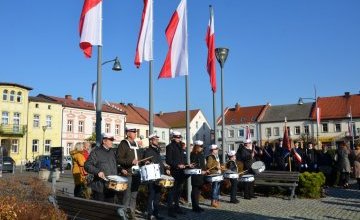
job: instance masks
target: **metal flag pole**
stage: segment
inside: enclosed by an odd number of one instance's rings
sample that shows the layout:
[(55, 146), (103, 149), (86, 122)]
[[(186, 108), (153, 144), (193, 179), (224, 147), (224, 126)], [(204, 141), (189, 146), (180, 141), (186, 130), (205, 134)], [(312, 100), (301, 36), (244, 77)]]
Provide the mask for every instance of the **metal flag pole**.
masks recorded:
[(102, 87), (102, 46), (100, 45), (98, 45), (98, 49), (97, 68), (97, 80), (96, 99), (96, 146), (100, 146), (101, 144), (101, 122), (102, 118), (101, 114), (102, 108), (102, 93), (101, 95)]
[[(190, 122), (189, 103), (189, 82), (188, 75), (185, 75), (185, 80), (186, 98), (186, 148), (187, 160), (187, 164), (190, 164)], [(187, 195), (188, 203), (190, 206), (191, 202), (191, 178), (188, 178), (187, 181)]]
[[(149, 63), (149, 134), (152, 134), (154, 131), (154, 119), (153, 108), (154, 104), (153, 95), (153, 79), (152, 75), (153, 67), (153, 60), (150, 60)], [(153, 40), (151, 43), (151, 48), (153, 48)], [(153, 24), (153, 19), (149, 22), (152, 22)], [(153, 5), (153, 2), (152, 3)]]

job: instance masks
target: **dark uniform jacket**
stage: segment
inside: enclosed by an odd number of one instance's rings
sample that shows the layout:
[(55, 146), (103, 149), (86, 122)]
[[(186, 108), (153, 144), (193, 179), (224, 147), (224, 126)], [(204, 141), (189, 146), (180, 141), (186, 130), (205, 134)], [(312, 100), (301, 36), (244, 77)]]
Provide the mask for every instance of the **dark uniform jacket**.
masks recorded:
[[(191, 152), (190, 155), (190, 162), (195, 164), (194, 167), (196, 169), (206, 170), (205, 162), (205, 158), (203, 153), (197, 153)], [(204, 181), (204, 175), (192, 175), (191, 177), (191, 181), (192, 185), (196, 186), (200, 186), (203, 185)]]
[(252, 157), (252, 150), (250, 149), (248, 149), (244, 147), (242, 147), (239, 152), (239, 160), (243, 162), (244, 164), (244, 170), (249, 170), (247, 171), (251, 172), (251, 166), (254, 161), (254, 159)]
[(230, 160), (226, 163), (226, 167), (227, 169), (237, 173), (238, 169), (235, 161)]
[(115, 154), (114, 150), (110, 149), (106, 149), (106, 148), (102, 146), (95, 148), (93, 151), (92, 150), (88, 159), (85, 163), (85, 168), (86, 172), (87, 172), (94, 175), (94, 178), (91, 184), (91, 188), (95, 191), (100, 193), (104, 191), (104, 185), (105, 181), (103, 179), (99, 178), (97, 174), (100, 172), (104, 172), (105, 176), (112, 175), (117, 175), (117, 168)]
[(182, 169), (178, 169), (178, 165), (182, 164), (186, 164), (184, 160), (184, 151), (181, 146), (181, 144), (174, 141), (173, 141), (168, 145), (166, 147), (166, 163), (170, 166), (172, 175), (175, 179), (182, 178), (186, 178)]
[(150, 162), (155, 164), (159, 164), (160, 169), (160, 173), (163, 174), (164, 174), (164, 165), (161, 158), (160, 153), (159, 147), (151, 145), (153, 146), (149, 146), (144, 152), (143, 158), (151, 157), (142, 163), (141, 165), (145, 165), (145, 162), (149, 161)]
[[(132, 162), (135, 158), (135, 150), (130, 148), (128, 141), (124, 140), (122, 140), (118, 146), (116, 154), (116, 159), (118, 164), (124, 169), (126, 169), (129, 174), (132, 174), (131, 167), (133, 166)], [(142, 151), (138, 150), (137, 151), (138, 160), (141, 160), (142, 158), (141, 152)], [(136, 142), (131, 142), (129, 141), (132, 147), (137, 147)]]

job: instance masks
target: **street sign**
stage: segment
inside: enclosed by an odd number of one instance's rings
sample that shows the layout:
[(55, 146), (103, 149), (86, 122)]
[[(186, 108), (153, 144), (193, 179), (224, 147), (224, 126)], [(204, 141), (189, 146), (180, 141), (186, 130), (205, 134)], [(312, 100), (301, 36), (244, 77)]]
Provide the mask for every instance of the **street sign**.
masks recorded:
[(63, 148), (61, 147), (51, 147), (50, 150), (50, 160), (51, 170), (60, 169), (62, 171), (63, 152)]

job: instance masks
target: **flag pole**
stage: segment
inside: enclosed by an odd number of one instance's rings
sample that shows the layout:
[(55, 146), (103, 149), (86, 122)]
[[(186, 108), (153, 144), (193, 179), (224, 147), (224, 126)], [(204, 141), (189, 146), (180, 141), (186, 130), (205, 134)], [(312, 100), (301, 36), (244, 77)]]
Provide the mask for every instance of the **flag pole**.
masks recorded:
[[(152, 75), (153, 67), (153, 60), (152, 58), (149, 62), (149, 134), (152, 134), (154, 131), (154, 120), (153, 107), (154, 105), (153, 100), (153, 79)], [(153, 48), (153, 39), (151, 42), (151, 48)], [(152, 18), (150, 22), (153, 24), (153, 20)], [(154, 26), (152, 25), (151, 25), (152, 27)], [(152, 3), (153, 5), (153, 2)]]
[(98, 45), (98, 49), (97, 68), (97, 76), (96, 103), (96, 146), (101, 146), (101, 124), (102, 116), (101, 118), (102, 104), (102, 93), (101, 95), (102, 87), (102, 46), (100, 45)]
[[(186, 144), (187, 164), (190, 164), (190, 122), (189, 103), (189, 82), (188, 75), (185, 75), (185, 81), (186, 99)], [(188, 204), (191, 204), (191, 178), (188, 178), (187, 181), (187, 194)]]
[(216, 120), (216, 101), (215, 92), (212, 92), (213, 100), (213, 123), (214, 135), (214, 139), (213, 144), (216, 144), (217, 140), (216, 123), (217, 125)]

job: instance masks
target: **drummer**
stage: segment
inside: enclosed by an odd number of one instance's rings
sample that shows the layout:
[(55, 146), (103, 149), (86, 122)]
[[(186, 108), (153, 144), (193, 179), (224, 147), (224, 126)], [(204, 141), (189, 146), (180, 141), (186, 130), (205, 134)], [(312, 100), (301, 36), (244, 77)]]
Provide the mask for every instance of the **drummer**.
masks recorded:
[[(239, 160), (243, 162), (244, 166), (244, 170), (248, 172), (248, 173), (252, 173), (251, 164), (256, 161), (254, 159), (254, 154), (251, 141), (250, 139), (247, 139), (245, 145), (245, 146), (240, 149), (239, 150)], [(255, 198), (254, 193), (254, 183), (252, 182), (251, 184), (247, 184), (245, 185), (244, 194), (244, 198), (247, 199)]]
[(110, 136), (106, 134), (103, 134), (102, 141), (102, 146), (94, 148), (91, 152), (87, 161), (86, 161), (84, 166), (87, 173), (94, 175), (94, 179), (91, 183), (91, 187), (94, 200), (103, 201), (107, 202), (114, 203), (115, 192), (106, 188), (105, 183), (106, 176), (111, 175), (117, 175), (117, 170), (115, 154), (112, 149), (114, 137)]
[(203, 180), (204, 178), (204, 174), (206, 174), (207, 173), (205, 164), (205, 160), (203, 152), (203, 141), (199, 140), (198, 140), (194, 142), (194, 145), (191, 153), (190, 154), (190, 162), (195, 165), (194, 166), (195, 169), (200, 169), (202, 170), (201, 175), (192, 175), (191, 178), (192, 189), (191, 193), (192, 209), (195, 212), (202, 212), (205, 210), (199, 206), (199, 199), (201, 188), (204, 182)]
[[(170, 170), (166, 169), (166, 171), (160, 155), (160, 147), (158, 143), (159, 141), (159, 136), (156, 136), (158, 135), (154, 133), (150, 135), (149, 136), (149, 147), (145, 150), (144, 154), (144, 158), (149, 158), (144, 161), (145, 164), (155, 163), (153, 164), (159, 164), (161, 176), (165, 173), (170, 176)], [(161, 219), (163, 218), (159, 216), (159, 205), (161, 193), (161, 187), (158, 185), (153, 181), (149, 181), (147, 185), (148, 185), (148, 190), (149, 196), (148, 194), (147, 213), (147, 219)]]
[[(236, 162), (236, 152), (234, 151), (229, 151), (227, 155), (228, 155), (228, 161), (226, 164), (227, 171), (228, 170), (232, 172), (237, 173), (238, 170)], [(238, 201), (236, 197), (237, 192), (238, 180), (237, 178), (232, 178), (230, 179), (231, 185), (231, 190), (230, 199), (230, 203), (234, 203), (235, 204), (239, 203), (239, 199)]]
[[(218, 154), (218, 146), (215, 144), (214, 144), (210, 146), (210, 155), (207, 156), (206, 161), (207, 162), (206, 167), (209, 170), (210, 174), (221, 174), (221, 170), (220, 161)], [(214, 182), (212, 182), (212, 191), (211, 202), (211, 206), (217, 208), (221, 205), (219, 204), (220, 188), (220, 182), (216, 181)]]

